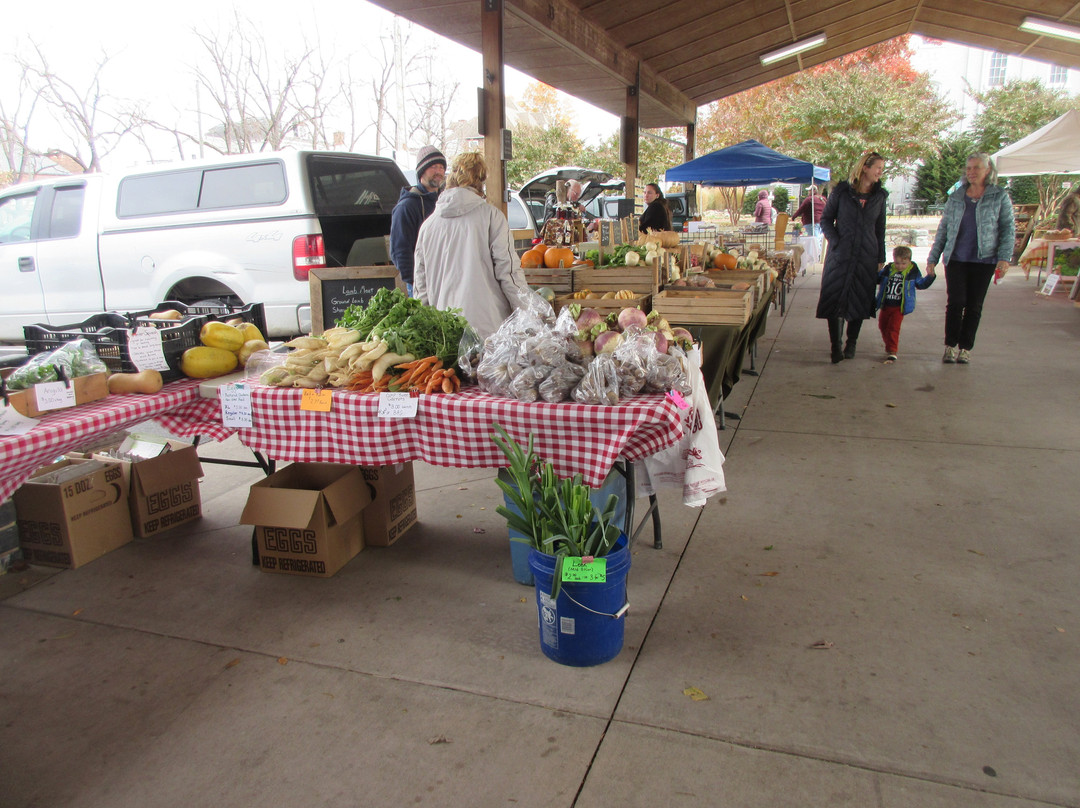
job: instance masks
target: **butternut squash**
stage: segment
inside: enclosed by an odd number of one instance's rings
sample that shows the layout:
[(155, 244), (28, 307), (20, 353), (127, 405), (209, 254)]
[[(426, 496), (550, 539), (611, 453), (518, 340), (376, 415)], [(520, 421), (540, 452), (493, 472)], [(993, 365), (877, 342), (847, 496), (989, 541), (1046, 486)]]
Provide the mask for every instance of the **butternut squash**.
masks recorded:
[(199, 346), (187, 349), (181, 357), (181, 370), (184, 375), (193, 378), (210, 378), (224, 375), (232, 371), (237, 367), (238, 359), (236, 353), (222, 348), (206, 346)]
[(163, 386), (163, 380), (160, 371), (149, 369), (134, 373), (117, 373), (110, 375), (107, 382), (108, 392), (112, 394), (151, 394), (159, 392)]
[(148, 315), (148, 318), (154, 320), (178, 320), (182, 318), (182, 314), (178, 310), (172, 309), (161, 311), (153, 312)]
[(204, 346), (222, 349), (232, 352), (239, 351), (245, 341), (245, 336), (243, 331), (236, 327), (222, 322), (210, 321), (203, 326), (200, 332), (200, 340)]

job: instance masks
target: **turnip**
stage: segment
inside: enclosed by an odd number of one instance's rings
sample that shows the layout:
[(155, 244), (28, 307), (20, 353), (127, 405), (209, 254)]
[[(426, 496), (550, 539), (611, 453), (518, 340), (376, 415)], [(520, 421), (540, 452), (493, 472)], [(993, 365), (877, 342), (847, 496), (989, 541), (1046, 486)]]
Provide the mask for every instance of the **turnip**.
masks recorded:
[(579, 332), (572, 337), (574, 343), (585, 357), (592, 357), (594, 354), (594, 346), (593, 342), (588, 336), (586, 332)]
[(590, 331), (594, 327), (602, 322), (602, 318), (596, 310), (592, 308), (583, 308), (575, 323), (578, 330), (584, 332)]
[(693, 337), (687, 329), (681, 327), (672, 328), (673, 341), (680, 347), (687, 349), (691, 348), (694, 342)]
[(621, 343), (623, 338), (620, 333), (613, 331), (605, 331), (595, 338), (594, 345), (594, 349), (597, 354), (608, 353), (612, 353)]
[(645, 328), (648, 324), (646, 315), (641, 310), (636, 308), (626, 307), (619, 312), (617, 319), (620, 330), (625, 331), (632, 327)]
[(653, 332), (657, 351), (662, 354), (667, 353), (668, 347), (668, 340), (664, 333), (657, 331), (658, 332)]

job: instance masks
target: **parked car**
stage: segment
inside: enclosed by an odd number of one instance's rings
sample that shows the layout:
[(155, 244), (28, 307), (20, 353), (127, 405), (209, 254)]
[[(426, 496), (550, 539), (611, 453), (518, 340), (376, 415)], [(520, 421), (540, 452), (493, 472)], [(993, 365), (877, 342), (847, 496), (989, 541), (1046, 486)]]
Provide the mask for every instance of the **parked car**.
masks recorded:
[[(568, 166), (548, 170), (537, 175), (528, 181), (515, 193), (511, 192), (508, 204), (508, 217), (512, 229), (515, 221), (523, 222), (521, 229), (531, 228), (538, 235), (544, 223), (545, 200), (549, 192), (554, 192), (556, 181), (574, 179), (583, 184), (582, 194), (578, 201), (585, 205), (587, 216), (595, 217), (597, 213), (591, 213), (590, 203), (602, 193), (622, 189), (625, 184), (620, 180), (613, 180), (611, 175), (599, 170)], [(513, 202), (516, 197), (520, 205)]]
[(390, 231), (391, 211), (407, 181), (399, 167), (388, 158), (333, 152), (299, 151), (242, 155), (142, 169), (115, 175), (90, 174), (21, 184), (0, 191), (0, 274), (4, 287), (4, 304), (0, 312), (0, 341), (22, 341), (25, 324), (72, 325), (97, 312), (145, 310), (169, 299), (194, 304), (217, 299), (236, 305), (262, 301), (270, 336), (288, 336), (310, 329), (308, 272), (319, 267), (349, 266), (350, 251), (381, 244)]

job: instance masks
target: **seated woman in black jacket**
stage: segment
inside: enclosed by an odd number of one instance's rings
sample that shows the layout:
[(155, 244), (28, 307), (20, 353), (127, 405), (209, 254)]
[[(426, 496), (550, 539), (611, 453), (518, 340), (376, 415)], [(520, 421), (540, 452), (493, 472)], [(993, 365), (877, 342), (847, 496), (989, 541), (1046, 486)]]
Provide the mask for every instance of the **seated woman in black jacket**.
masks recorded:
[(670, 208), (658, 185), (654, 183), (648, 183), (645, 188), (644, 197), (646, 207), (639, 220), (639, 229), (641, 233), (646, 233), (650, 230), (672, 230)]

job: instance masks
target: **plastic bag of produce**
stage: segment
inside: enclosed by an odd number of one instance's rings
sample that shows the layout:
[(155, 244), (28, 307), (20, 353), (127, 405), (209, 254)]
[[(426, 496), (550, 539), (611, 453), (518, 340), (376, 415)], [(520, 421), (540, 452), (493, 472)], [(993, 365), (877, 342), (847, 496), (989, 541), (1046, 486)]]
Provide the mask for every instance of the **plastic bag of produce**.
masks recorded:
[(602, 354), (595, 357), (589, 365), (581, 381), (574, 390), (572, 396), (574, 401), (585, 404), (615, 405), (619, 403), (619, 380), (614, 358), (612, 354)]
[(26, 389), (36, 384), (61, 380), (58, 367), (66, 379), (106, 372), (106, 365), (98, 356), (89, 340), (80, 339), (68, 342), (51, 352), (38, 354), (11, 373), (7, 380), (7, 388), (14, 390)]
[(690, 393), (687, 399), (689, 407), (682, 411), (683, 436), (677, 444), (636, 463), (637, 496), (655, 494), (657, 487), (682, 488), (684, 505), (691, 507), (703, 507), (709, 496), (727, 490), (723, 470), (724, 457), (719, 447), (717, 428), (700, 369), (701, 360), (699, 349), (695, 347), (688, 353), (686, 375), (689, 380)]
[(612, 353), (619, 381), (619, 397), (624, 398), (640, 393), (645, 386), (648, 365), (659, 357), (653, 333), (635, 328), (624, 332), (622, 341)]
[(475, 330), (471, 326), (467, 326), (464, 330), (459, 344), (457, 365), (462, 376), (468, 383), (476, 383), (477, 377), (477, 369), (483, 350), (483, 343)]
[(688, 361), (687, 355), (679, 348), (669, 348), (669, 352), (662, 354), (658, 352), (651, 358), (646, 367), (646, 374), (644, 392), (649, 393), (665, 393), (671, 390), (676, 390), (687, 399), (691, 394), (691, 386), (689, 380), (689, 376), (693, 369)]

